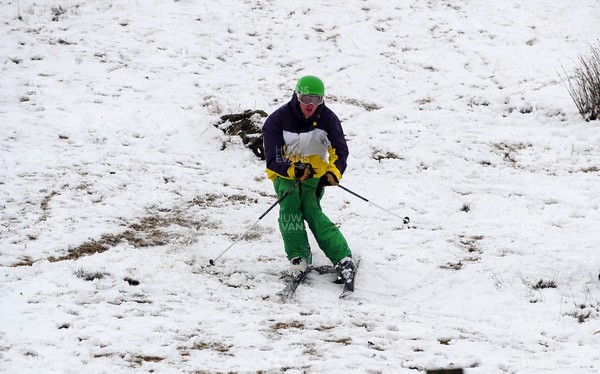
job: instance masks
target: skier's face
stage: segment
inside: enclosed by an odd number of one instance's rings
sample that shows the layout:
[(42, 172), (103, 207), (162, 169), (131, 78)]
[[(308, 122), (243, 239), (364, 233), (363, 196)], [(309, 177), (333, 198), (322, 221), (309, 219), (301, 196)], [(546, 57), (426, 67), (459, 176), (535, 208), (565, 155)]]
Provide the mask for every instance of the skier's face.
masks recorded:
[(308, 104), (300, 103), (300, 108), (305, 117), (307, 117), (307, 118), (313, 115), (317, 107), (313, 104)]
[(319, 105), (323, 103), (323, 97), (319, 95), (309, 94), (303, 95), (297, 92), (297, 96), (300, 106), (302, 112), (307, 118), (311, 116), (316, 110)]

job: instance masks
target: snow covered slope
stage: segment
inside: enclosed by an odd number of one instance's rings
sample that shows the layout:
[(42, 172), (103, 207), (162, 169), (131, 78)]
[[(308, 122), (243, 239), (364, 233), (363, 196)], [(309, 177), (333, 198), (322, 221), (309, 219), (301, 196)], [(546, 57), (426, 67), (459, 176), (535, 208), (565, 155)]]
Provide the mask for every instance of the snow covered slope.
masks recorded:
[[(600, 369), (600, 229), (600, 126), (582, 121), (559, 76), (600, 34), (600, 6), (597, 1), (399, 1), (349, 0), (340, 5), (322, 1), (216, 0), (212, 1), (0, 0), (0, 276), (0, 373), (217, 372), (419, 373), (429, 368), (462, 367), (469, 373), (597, 373)], [(396, 219), (337, 188), (328, 188), (322, 204), (362, 259), (355, 296), (338, 301), (339, 288), (326, 277), (311, 274), (292, 302), (283, 304), (273, 296), (285, 285), (282, 276), (287, 269), (274, 211), (212, 267), (207, 265), (275, 201), (272, 185), (265, 177), (264, 166), (240, 141), (212, 126), (221, 115), (251, 109), (274, 110), (288, 100), (296, 80), (305, 73), (321, 76), (326, 83), (327, 103), (342, 119), (351, 154), (343, 185), (413, 221), (408, 230)], [(328, 264), (314, 244), (315, 264)]]

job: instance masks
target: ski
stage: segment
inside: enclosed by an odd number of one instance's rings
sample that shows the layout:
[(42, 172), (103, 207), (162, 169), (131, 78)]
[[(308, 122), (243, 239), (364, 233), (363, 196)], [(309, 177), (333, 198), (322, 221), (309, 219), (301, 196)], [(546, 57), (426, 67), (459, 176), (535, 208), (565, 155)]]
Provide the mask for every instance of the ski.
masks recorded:
[(298, 277), (293, 277), (289, 280), (284, 289), (283, 289), (275, 294), (283, 300), (286, 300), (292, 298), (298, 286), (305, 280), (307, 275), (311, 270), (310, 266), (306, 271), (302, 272)]
[(296, 278), (290, 277), (290, 279), (282, 290), (275, 294), (283, 301), (291, 299), (293, 297), (298, 286), (304, 282), (308, 274), (314, 269), (319, 275), (328, 274), (336, 274), (337, 278), (333, 283), (339, 284), (343, 284), (343, 289), (339, 297), (341, 299), (345, 298), (354, 292), (354, 288), (356, 276), (361, 260), (358, 256), (354, 261), (355, 267), (355, 272), (351, 282), (345, 282), (341, 275), (335, 267), (326, 265), (314, 268), (310, 267)]
[(345, 298), (354, 292), (354, 288), (356, 276), (360, 263), (361, 260), (359, 256), (354, 260), (355, 268), (354, 274), (351, 280), (344, 283), (344, 279), (343, 279), (341, 274), (338, 275), (338, 280), (337, 278), (336, 283), (343, 283), (343, 290), (339, 297), (341, 299)]

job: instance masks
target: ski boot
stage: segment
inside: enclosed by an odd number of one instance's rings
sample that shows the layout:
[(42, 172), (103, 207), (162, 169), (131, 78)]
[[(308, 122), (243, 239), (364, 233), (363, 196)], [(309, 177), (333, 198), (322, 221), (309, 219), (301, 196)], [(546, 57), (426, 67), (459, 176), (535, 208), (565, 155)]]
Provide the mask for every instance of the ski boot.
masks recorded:
[(338, 273), (338, 278), (335, 282), (339, 284), (349, 283), (353, 283), (354, 277), (356, 271), (356, 267), (354, 261), (351, 257), (345, 257), (336, 264), (335, 267)]
[(299, 279), (303, 277), (307, 272), (308, 268), (308, 265), (306, 261), (299, 257), (296, 257), (291, 259), (290, 264), (290, 273), (292, 278), (295, 279)]

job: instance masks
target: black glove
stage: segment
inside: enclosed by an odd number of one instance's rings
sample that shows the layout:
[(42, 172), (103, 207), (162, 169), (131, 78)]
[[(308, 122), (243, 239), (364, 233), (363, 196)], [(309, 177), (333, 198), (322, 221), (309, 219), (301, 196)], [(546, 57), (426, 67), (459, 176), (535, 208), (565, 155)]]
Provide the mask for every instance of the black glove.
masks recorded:
[(334, 186), (338, 185), (339, 181), (337, 177), (331, 172), (326, 172), (320, 179), (316, 188), (316, 197), (320, 197), (322, 193), (325, 186)]
[(303, 182), (307, 180), (313, 176), (314, 174), (314, 169), (311, 164), (307, 163), (305, 163), (297, 162), (293, 164), (294, 168), (294, 173), (293, 178), (298, 179)]

